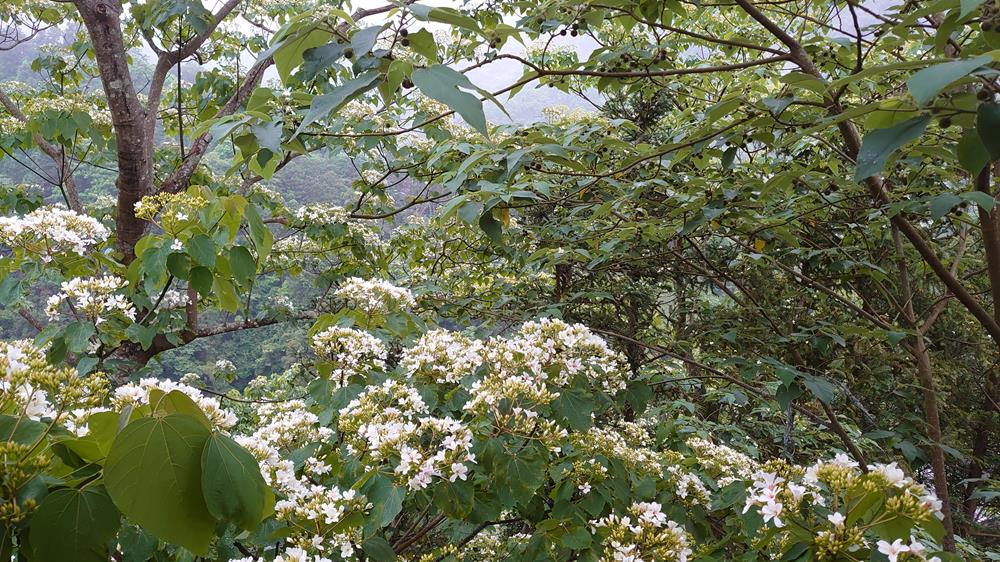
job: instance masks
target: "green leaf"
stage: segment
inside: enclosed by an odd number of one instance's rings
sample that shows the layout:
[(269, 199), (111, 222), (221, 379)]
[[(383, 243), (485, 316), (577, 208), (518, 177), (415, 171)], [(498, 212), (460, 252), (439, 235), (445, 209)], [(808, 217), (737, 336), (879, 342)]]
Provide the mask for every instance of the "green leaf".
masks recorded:
[(394, 551), (390, 544), (383, 537), (377, 536), (372, 536), (363, 541), (361, 547), (363, 551), (367, 554), (370, 559), (380, 562), (390, 562), (396, 560), (396, 556)]
[(889, 342), (893, 345), (897, 344), (905, 338), (906, 338), (908, 334), (904, 332), (896, 331), (888, 331), (887, 334), (887, 338)]
[(932, 198), (928, 204), (932, 220), (937, 220), (946, 215), (953, 208), (963, 201), (960, 197), (952, 193), (944, 193)]
[(257, 264), (248, 249), (242, 246), (235, 246), (229, 250), (229, 258), (233, 273), (235, 279), (242, 283), (247, 283), (255, 277), (257, 272)]
[(296, 137), (306, 129), (311, 124), (325, 117), (355, 97), (375, 86), (379, 77), (379, 73), (375, 71), (369, 71), (342, 84), (329, 93), (314, 97), (311, 103), (310, 108), (292, 137)]
[(8, 306), (21, 296), (21, 279), (8, 275), (0, 284), (0, 305)]
[(492, 211), (485, 211), (480, 217), (478, 222), (480, 227), (489, 238), (495, 243), (499, 244), (502, 240), (502, 228), (500, 222), (493, 217)]
[(355, 60), (370, 52), (377, 40), (378, 36), (384, 28), (384, 26), (372, 26), (356, 31), (351, 37), (351, 48), (353, 48)]
[(412, 4), (409, 9), (418, 20), (425, 21), (433, 21), (459, 27), (478, 32), (480, 31), (480, 26), (476, 20), (455, 9), (443, 7), (434, 8), (418, 4)]
[(240, 300), (237, 294), (234, 286), (229, 280), (217, 277), (214, 280), (213, 290), (219, 302), (220, 307), (224, 310), (231, 312), (238, 310), (240, 304)]
[[(274, 44), (266, 51), (259, 56), (266, 57), (269, 51), (273, 52), (275, 67), (283, 82), (287, 82), (293, 70), (303, 62), (303, 54), (308, 50), (326, 43), (332, 38), (332, 34), (324, 29), (306, 29), (297, 35), (287, 36)], [(281, 35), (280, 31), (276, 37)]]
[(579, 527), (562, 536), (561, 541), (562, 545), (573, 550), (579, 550), (589, 547), (592, 541), (592, 535), (584, 528)]
[(721, 162), (723, 169), (730, 170), (734, 167), (735, 159), (737, 155), (738, 148), (734, 146), (728, 148), (724, 153), (722, 157)]
[(191, 265), (190, 259), (187, 254), (177, 253), (171, 253), (167, 258), (166, 264), (168, 272), (175, 277), (182, 280), (188, 280), (190, 275)]
[(765, 98), (761, 100), (765, 106), (773, 116), (778, 116), (790, 105), (794, 102), (794, 97), (783, 97), (781, 98)]
[(96, 330), (93, 324), (89, 322), (74, 322), (66, 327), (65, 332), (65, 339), (68, 350), (73, 353), (80, 353), (86, 350), (92, 336), (95, 334)]
[(138, 526), (126, 524), (122, 526), (118, 539), (121, 549), (123, 557), (123, 562), (148, 562), (157, 549), (158, 541), (155, 537), (146, 532)]
[(218, 248), (214, 241), (206, 235), (200, 234), (191, 238), (188, 242), (188, 254), (199, 264), (210, 269), (215, 267)]
[(454, 482), (443, 482), (439, 483), (434, 492), (434, 502), (443, 513), (454, 519), (463, 519), (472, 511), (474, 504), (474, 494), (471, 482), (458, 480)]
[(108, 544), (116, 535), (121, 523), (121, 515), (103, 486), (95, 485), (82, 490), (72, 489), (60, 489), (52, 492), (45, 497), (32, 517), (30, 528), (31, 560), (35, 562), (105, 562), (110, 559)]
[(4, 414), (0, 414), (0, 440), (13, 442), (24, 445), (34, 445), (38, 440), (42, 438), (46, 431), (46, 424), (41, 422), (24, 417), (19, 417)]
[(836, 395), (836, 387), (826, 378), (805, 374), (802, 376), (804, 386), (815, 396), (824, 403), (828, 404), (832, 402)]
[(386, 527), (402, 510), (402, 504), (406, 494), (405, 488), (394, 485), (390, 479), (376, 476), (376, 485), (365, 494), (374, 506), (371, 515), (376, 518), (378, 528)]
[(311, 80), (315, 78), (317, 74), (330, 68), (336, 62), (342, 58), (346, 45), (335, 41), (321, 46), (308, 49), (303, 54), (303, 61), (299, 77), (305, 80)]
[(498, 483), (502, 495), (506, 496), (513, 504), (527, 505), (544, 481), (545, 476), (543, 459), (536, 454), (527, 454), (523, 453), (519, 456), (510, 456), (499, 460), (497, 468)]
[(918, 116), (902, 122), (892, 127), (876, 130), (865, 136), (857, 160), (857, 168), (854, 181), (862, 181), (874, 175), (880, 174), (883, 170), (887, 160), (891, 154), (906, 144), (920, 137), (931, 120), (931, 116)]
[(978, 175), (990, 160), (990, 156), (976, 128), (969, 128), (964, 131), (962, 136), (956, 146), (956, 155), (961, 166), (973, 175)]
[(432, 62), (439, 62), (436, 42), (432, 34), (425, 29), (421, 29), (409, 34), (407, 38), (410, 43), (410, 49), (416, 53), (423, 56)]
[(127, 425), (117, 436), (106, 460), (104, 477), (108, 492), (117, 507), (130, 519), (161, 539), (184, 547), (196, 554), (205, 555), (208, 551), (214, 532), (215, 522), (206, 506), (201, 487), (201, 455), (211, 432), (194, 417), (182, 414), (170, 414), (161, 418), (152, 417), (140, 418)]
[(248, 531), (254, 531), (260, 524), (265, 515), (265, 490), (267, 486), (262, 477), (258, 463), (253, 456), (228, 436), (216, 432), (210, 436), (203, 450), (201, 463), (202, 471), (201, 481), (204, 498), (208, 510), (216, 519), (233, 522)]
[(590, 428), (593, 424), (592, 414), (594, 406), (592, 398), (582, 391), (568, 389), (560, 390), (559, 396), (552, 403), (553, 411), (572, 429), (579, 431), (584, 431)]
[(984, 103), (979, 106), (977, 113), (977, 128), (979, 136), (989, 155), (991, 160), (995, 160), (1000, 159), (1000, 104), (994, 103)]
[(963, 18), (969, 14), (981, 5), (986, 0), (960, 0), (960, 12), (959, 17)]
[(734, 482), (722, 488), (717, 493), (713, 495), (712, 510), (722, 510), (737, 505), (745, 500), (746, 496), (746, 488), (744, 484), (740, 482)]
[(446, 105), (457, 112), (464, 120), (483, 134), (488, 136), (487, 126), (482, 104), (479, 98), (460, 89), (476, 90), (475, 86), (462, 74), (444, 65), (436, 64), (426, 69), (417, 69), (412, 73), (411, 80), (420, 91), (429, 97)]
[(149, 349), (158, 331), (155, 327), (150, 327), (135, 323), (128, 326), (126, 330), (126, 335), (133, 341), (140, 343), (144, 350)]
[(196, 419), (209, 430), (213, 429), (211, 422), (206, 415), (196, 403), (186, 394), (178, 390), (175, 390), (165, 393), (161, 390), (153, 388), (149, 392), (149, 403), (153, 412), (161, 412), (165, 414), (184, 414)]
[(960, 194), (960, 197), (964, 200), (973, 202), (986, 211), (991, 211), (996, 205), (996, 199), (989, 194), (978, 191), (971, 191)]
[(203, 297), (209, 297), (212, 293), (214, 277), (212, 273), (207, 267), (197, 266), (190, 270), (190, 275), (189, 284)]
[(917, 104), (923, 106), (930, 102), (946, 87), (957, 80), (967, 75), (978, 68), (992, 62), (992, 57), (983, 55), (972, 59), (952, 61), (939, 64), (918, 71), (907, 80), (907, 87)]

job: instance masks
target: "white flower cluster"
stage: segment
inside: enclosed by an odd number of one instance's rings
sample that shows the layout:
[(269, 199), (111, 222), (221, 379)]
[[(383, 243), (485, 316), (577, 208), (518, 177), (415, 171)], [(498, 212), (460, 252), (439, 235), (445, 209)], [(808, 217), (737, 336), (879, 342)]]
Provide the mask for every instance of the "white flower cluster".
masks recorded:
[(707, 439), (692, 437), (686, 441), (687, 446), (691, 448), (700, 465), (723, 487), (735, 481), (751, 481), (759, 469), (758, 464), (745, 454), (725, 445), (717, 444)]
[[(161, 193), (145, 196), (134, 205), (135, 214), (139, 218), (158, 224), (164, 231), (176, 234), (181, 232), (188, 227), (190, 221), (198, 219), (198, 214), (208, 203), (207, 199), (196, 193), (182, 192), (180, 193)], [(171, 248), (178, 252), (179, 241), (175, 240)]]
[[(45, 390), (35, 387), (30, 381), (13, 382), (6, 379), (0, 380), (0, 404), (10, 401), (17, 407), (17, 411), (30, 419), (37, 420), (44, 418), (54, 418), (58, 413), (48, 401), (48, 394)], [(10, 354), (10, 348), (6, 353)]]
[(37, 420), (48, 418), (54, 421), (88, 415), (99, 410), (98, 406), (103, 394), (102, 379), (98, 377), (79, 377), (75, 369), (68, 367), (55, 367), (47, 362), (44, 351), (27, 340), (0, 342), (0, 412)]
[(596, 383), (607, 393), (614, 394), (625, 389), (628, 379), (623, 356), (610, 348), (606, 341), (581, 324), (569, 324), (559, 319), (544, 318), (524, 323), (514, 337), (491, 341), (487, 349), (487, 358), (495, 371), (506, 376), (530, 376), (535, 380), (557, 386), (564, 386), (575, 376), (580, 375)]
[(288, 297), (284, 295), (277, 295), (269, 300), (265, 305), (267, 309), (274, 313), (287, 313), (294, 312), (296, 309), (294, 302)]
[(4, 379), (8, 380), (11, 375), (16, 375), (24, 372), (29, 369), (30, 356), (35, 348), (29, 345), (25, 342), (0, 342), (0, 368), (4, 374)]
[(110, 408), (100, 406), (91, 408), (75, 408), (62, 417), (61, 420), (67, 430), (73, 433), (78, 437), (83, 437), (89, 434), (90, 430), (89, 423), (89, 418), (94, 414), (105, 412), (111, 412)]
[(330, 378), (343, 386), (349, 378), (367, 373), (373, 368), (384, 369), (389, 350), (382, 341), (366, 332), (350, 328), (332, 326), (314, 335), (311, 344), (313, 351), (325, 360), (331, 361), (334, 365)]
[(404, 350), (401, 361), (402, 369), (413, 379), (429, 383), (445, 383), (456, 384), (464, 377), (474, 372), (483, 362), (484, 347), (481, 341), (469, 338), (459, 333), (441, 329), (425, 332), (414, 345)]
[[(365, 497), (352, 490), (343, 490), (338, 487), (319, 483), (322, 476), (331, 472), (331, 467), (315, 454), (304, 461), (302, 474), (297, 476), (294, 462), (283, 456), (289, 452), (313, 444), (324, 444), (334, 435), (330, 428), (320, 426), (318, 417), (307, 409), (306, 404), (301, 399), (261, 404), (257, 411), (259, 418), (258, 427), (252, 435), (235, 437), (236, 441), (258, 459), (264, 480), (283, 498), (274, 504), (276, 516), (292, 524), (299, 534), (291, 538), (301, 550), (289, 549), (285, 554), (296, 552), (305, 557), (306, 550), (323, 552), (336, 549), (343, 559), (353, 559), (355, 536), (351, 531), (332, 531), (352, 512), (365, 511), (371, 508)], [(313, 560), (307, 558), (285, 558), (289, 560)], [(316, 555), (316, 560), (327, 560), (322, 556)]]
[(911, 536), (908, 544), (900, 539), (896, 539), (891, 543), (884, 540), (878, 540), (877, 545), (877, 551), (887, 556), (889, 562), (898, 562), (903, 554), (907, 554), (906, 560), (914, 561), (937, 562), (941, 562), (940, 558), (936, 556), (932, 556), (928, 557), (928, 552), (926, 546), (917, 540), (915, 537)]
[[(942, 518), (941, 503), (934, 494), (910, 478), (894, 463), (873, 465), (868, 473), (861, 473), (857, 464), (844, 454), (839, 454), (830, 460), (820, 461), (806, 469), (771, 460), (755, 476), (753, 483), (749, 487), (744, 513), (753, 507), (759, 508), (763, 520), (778, 529), (788, 527), (794, 529), (811, 524), (812, 505), (821, 507), (842, 505), (853, 497), (878, 492), (886, 495), (881, 507), (885, 513), (879, 517), (900, 518), (916, 522), (925, 521), (934, 517)], [(853, 553), (870, 547), (866, 540), (864, 527), (846, 525), (846, 516), (835, 509), (819, 524), (827, 526), (816, 533), (815, 544), (820, 559), (834, 559), (851, 558)], [(905, 552), (910, 560), (926, 560), (926, 550), (918, 541), (914, 550), (900, 539), (891, 543), (879, 540), (878, 550), (893, 560)]]
[(136, 318), (136, 311), (132, 303), (122, 292), (127, 286), (127, 281), (114, 275), (88, 278), (74, 278), (61, 284), (59, 292), (47, 299), (46, 315), (51, 319), (57, 318), (62, 304), (66, 303), (74, 315), (81, 315), (90, 319), (98, 326), (111, 316), (118, 316), (134, 322)]
[(186, 395), (201, 409), (212, 424), (221, 429), (229, 429), (237, 424), (237, 416), (232, 412), (223, 408), (217, 398), (205, 396), (200, 390), (189, 385), (164, 379), (148, 378), (141, 378), (137, 383), (133, 382), (116, 388), (112, 400), (112, 404), (117, 410), (127, 405), (137, 406), (149, 404), (151, 392), (155, 390), (167, 394), (173, 391), (178, 391)]
[(235, 440), (254, 455), (260, 464), (263, 476), (270, 485), (284, 489), (297, 486), (298, 480), (295, 475), (293, 463), (286, 459), (282, 459), (281, 453), (302, 447), (310, 443), (325, 442), (334, 434), (330, 428), (319, 426), (319, 418), (307, 409), (306, 405), (301, 399), (260, 404), (257, 410), (259, 422), (254, 433), (248, 436), (236, 436)]
[(466, 480), (469, 470), (465, 463), (476, 461), (471, 451), (473, 433), (461, 423), (455, 419), (423, 416), (427, 411), (427, 406), (416, 389), (391, 379), (381, 385), (368, 387), (363, 393), (341, 410), (338, 428), (346, 442), (348, 451), (374, 463), (390, 462), (399, 459), (393, 471), (412, 491), (428, 487), (435, 476), (453, 481)]
[(68, 252), (83, 256), (89, 248), (106, 240), (109, 235), (109, 230), (94, 218), (56, 207), (41, 207), (23, 216), (10, 216), (0, 217), (0, 242), (8, 246), (22, 248), (31, 253), (37, 255), (45, 262), (51, 261), (53, 255)]
[[(21, 108), (27, 118), (23, 120), (10, 116), (0, 117), (0, 134), (12, 135), (32, 130), (32, 125), (40, 120), (46, 113), (79, 114), (87, 114), (93, 123), (100, 127), (111, 127), (111, 112), (106, 109), (100, 108), (96, 99), (89, 99), (77, 94), (65, 94), (56, 98), (39, 95), (25, 95)], [(70, 53), (71, 65), (77, 64)]]
[(667, 519), (659, 503), (651, 502), (637, 502), (632, 504), (627, 515), (612, 514), (590, 523), (593, 531), (603, 537), (604, 554), (600, 560), (604, 562), (686, 562), (693, 552), (689, 546), (688, 537), (683, 528), (673, 521)]
[(236, 371), (236, 367), (230, 360), (226, 359), (220, 359), (215, 362), (215, 367), (216, 371), (220, 372), (224, 372), (228, 373)]
[(186, 307), (189, 303), (189, 296), (187, 292), (183, 290), (168, 289), (164, 294), (159, 306), (162, 309), (172, 309)]
[(757, 474), (748, 493), (743, 513), (747, 512), (752, 506), (758, 506), (765, 523), (772, 522), (776, 528), (784, 527), (785, 523), (782, 519), (785, 502), (798, 506), (804, 498), (818, 505), (825, 505), (825, 500), (816, 488), (809, 489), (804, 485), (789, 482), (776, 474), (762, 471)]
[[(97, 104), (97, 99), (88, 99), (78, 94), (65, 94), (55, 98), (35, 95), (27, 98), (20, 109), (29, 117), (29, 123), (32, 117), (36, 117), (48, 112), (61, 113), (78, 113), (87, 114), (96, 126), (110, 127), (112, 123), (111, 113), (106, 109), (100, 108)], [(76, 61), (70, 53), (68, 56), (72, 62), (70, 63), (75, 65)]]
[(346, 233), (357, 238), (367, 246), (374, 247), (380, 247), (383, 242), (377, 230), (368, 224), (363, 223), (350, 217), (350, 213), (345, 208), (340, 206), (321, 203), (311, 203), (294, 210), (293, 217), (298, 226), (326, 226), (343, 225), (346, 229)]
[(315, 526), (316, 532), (311, 537), (299, 539), (303, 546), (308, 546), (312, 550), (325, 551), (329, 549), (337, 549), (342, 559), (353, 559), (355, 551), (353, 534), (332, 531), (334, 528), (353, 512), (367, 510), (371, 508), (365, 497), (352, 489), (342, 490), (335, 486), (327, 486), (309, 483), (306, 477), (302, 477), (296, 486), (287, 487), (282, 490), (286, 497), (275, 503), (275, 516), (288, 521), (306, 522)]
[(377, 185), (382, 179), (385, 174), (383, 171), (369, 168), (362, 171), (361, 176), (364, 182), (369, 185)]
[(230, 562), (333, 562), (333, 559), (320, 555), (310, 555), (306, 549), (296, 547), (292, 547), (287, 549), (284, 553), (276, 555), (273, 559), (260, 557), (256, 558), (250, 557), (246, 557), (235, 559), (230, 559)]
[(486, 362), (490, 368), (486, 377), (473, 383), (469, 390), (471, 397), (463, 408), (481, 414), (490, 412), (498, 424), (518, 434), (525, 429), (534, 435), (543, 430), (548, 438), (555, 438), (564, 433), (550, 420), (541, 419), (538, 414), (538, 407), (549, 404), (559, 396), (559, 389), (578, 376), (591, 385), (613, 394), (625, 388), (628, 379), (620, 354), (611, 350), (605, 341), (580, 324), (570, 325), (560, 320), (544, 319), (525, 323), (512, 338), (493, 338), (485, 347)]
[(322, 225), (347, 224), (351, 219), (348, 212), (344, 207), (322, 203), (311, 203), (298, 208), (293, 213), (294, 218), (299, 222), (314, 225)]
[(386, 281), (377, 279), (367, 280), (356, 277), (350, 277), (334, 292), (337, 296), (349, 302), (353, 307), (362, 311), (369, 315), (383, 314), (414, 307), (416, 303), (411, 292), (407, 289), (396, 286)]

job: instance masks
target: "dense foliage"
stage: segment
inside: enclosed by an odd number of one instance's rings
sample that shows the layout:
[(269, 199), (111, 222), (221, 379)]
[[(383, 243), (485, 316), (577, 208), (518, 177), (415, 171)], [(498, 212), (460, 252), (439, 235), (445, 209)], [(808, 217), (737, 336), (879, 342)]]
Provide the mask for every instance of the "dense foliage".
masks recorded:
[[(997, 559), (1000, 487), (990, 469), (1000, 464), (1000, 214), (996, 198), (1000, 164), (1000, 5), (992, 0), (878, 2), (611, 0), (479, 1), (438, 8), (411, 1), (357, 7), (326, 0), (72, 0), (13, 0), (0, 5), (0, 50), (32, 53), (30, 71), (0, 85), (0, 153), (31, 182), (1, 186), (0, 299), (5, 334), (0, 346), (0, 559), (53, 560), (821, 560), (932, 561)], [(534, 88), (553, 88), (583, 100), (592, 110), (548, 108), (534, 117), (516, 109)], [(192, 359), (221, 340), (232, 353), (208, 367)], [(240, 372), (246, 356), (276, 373)]]

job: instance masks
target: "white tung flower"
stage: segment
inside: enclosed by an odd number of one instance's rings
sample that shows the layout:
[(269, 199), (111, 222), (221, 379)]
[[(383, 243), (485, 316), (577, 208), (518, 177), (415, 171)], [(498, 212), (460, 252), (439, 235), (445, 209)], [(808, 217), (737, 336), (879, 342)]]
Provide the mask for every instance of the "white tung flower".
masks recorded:
[(910, 547), (900, 539), (897, 539), (891, 543), (884, 540), (879, 540), (877, 543), (877, 551), (887, 556), (889, 562), (898, 562), (900, 555), (910, 551)]

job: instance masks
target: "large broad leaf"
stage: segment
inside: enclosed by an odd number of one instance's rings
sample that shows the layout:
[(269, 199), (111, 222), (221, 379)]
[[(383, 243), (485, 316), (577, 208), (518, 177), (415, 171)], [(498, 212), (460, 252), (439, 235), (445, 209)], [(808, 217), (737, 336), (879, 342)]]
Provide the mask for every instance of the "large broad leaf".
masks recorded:
[(160, 418), (140, 418), (127, 425), (115, 439), (105, 465), (105, 482), (109, 493), (116, 506), (131, 520), (165, 541), (180, 545), (199, 555), (206, 555), (214, 533), (215, 521), (206, 506), (202, 491), (201, 476), (201, 456), (211, 432), (193, 416), (182, 414), (170, 414)]
[(856, 181), (862, 181), (883, 171), (885, 164), (890, 155), (904, 145), (920, 137), (931, 120), (931, 116), (918, 116), (888, 128), (876, 130), (865, 136), (857, 158)]
[(969, 14), (978, 7), (983, 4), (985, 0), (960, 0), (960, 12), (959, 17), (963, 18)]
[(992, 61), (992, 57), (984, 55), (972, 59), (953, 61), (935, 65), (924, 69), (917, 72), (907, 80), (907, 86), (914, 100), (920, 105), (925, 105), (930, 102), (946, 87), (957, 80), (967, 75), (978, 68)]
[(174, 390), (166, 393), (159, 389), (151, 389), (149, 392), (149, 403), (155, 415), (162, 413), (163, 415), (176, 414), (185, 414), (197, 420), (204, 426), (210, 430), (212, 429), (212, 424), (206, 415), (196, 403), (186, 394), (178, 390)]
[(218, 277), (214, 278), (213, 291), (218, 299), (220, 307), (224, 310), (231, 312), (238, 310), (240, 303), (240, 299), (233, 284), (229, 280)]
[(257, 266), (256, 262), (248, 249), (242, 246), (235, 246), (230, 249), (229, 256), (230, 262), (233, 272), (234, 278), (241, 283), (247, 283), (255, 277), (257, 270)]
[(391, 479), (381, 476), (374, 476), (372, 488), (364, 493), (373, 505), (370, 520), (375, 524), (375, 528), (382, 528), (392, 522), (402, 509), (403, 501), (406, 495), (406, 491), (403, 487), (394, 485)]
[(247, 451), (230, 438), (219, 433), (213, 433), (209, 438), (203, 450), (201, 463), (202, 473), (201, 480), (202, 490), (207, 508), (214, 517), (221, 520), (230, 521), (249, 531), (255, 530), (266, 515), (265, 511), (267, 486), (262, 477), (258, 463)]
[(336, 88), (330, 93), (314, 97), (311, 104), (310, 108), (292, 137), (297, 136), (311, 124), (331, 113), (355, 97), (375, 86), (378, 79), (379, 73), (375, 71), (368, 71), (357, 77), (348, 81)]
[(419, 4), (410, 4), (409, 9), (416, 19), (423, 21), (432, 21), (460, 27), (473, 31), (480, 32), (481, 30), (477, 21), (471, 17), (453, 8), (441, 7), (431, 7)]
[(518, 456), (510, 456), (498, 462), (498, 488), (502, 497), (510, 504), (519, 505), (527, 505), (534, 495), (536, 490), (541, 486), (545, 479), (544, 463), (541, 457), (535, 452), (523, 452)]
[(364, 540), (361, 545), (362, 549), (370, 559), (379, 562), (391, 562), (397, 559), (394, 551), (389, 543), (383, 537), (377, 536), (373, 536)]
[(460, 89), (477, 90), (466, 76), (444, 65), (436, 64), (428, 68), (414, 70), (411, 76), (411, 80), (420, 91), (429, 97), (447, 105), (461, 115), (464, 120), (483, 134), (487, 136), (486, 121), (481, 101), (475, 96)]
[(189, 283), (202, 297), (207, 297), (211, 295), (212, 291), (214, 277), (211, 270), (205, 267), (197, 266), (190, 270)]
[(0, 440), (8, 442), (12, 441), (24, 445), (34, 445), (43, 437), (46, 431), (46, 424), (24, 417), (18, 417), (7, 415), (0, 415)]
[(7, 306), (14, 302), (21, 294), (21, 280), (12, 276), (7, 276), (0, 284), (0, 305)]
[(116, 534), (120, 525), (120, 515), (103, 486), (93, 486), (83, 490), (71, 489), (61, 489), (48, 494), (39, 506), (32, 518), (29, 537), (33, 553), (30, 560), (40, 562), (105, 562), (110, 559), (107, 544)]
[(378, 36), (384, 28), (384, 26), (373, 26), (356, 31), (351, 37), (351, 48), (356, 59), (370, 52), (377, 40)]
[(191, 238), (188, 243), (188, 253), (196, 262), (210, 269), (215, 267), (218, 249), (214, 241), (206, 235), (200, 234)]
[(994, 103), (982, 103), (977, 112), (977, 129), (979, 136), (989, 155), (991, 160), (995, 160), (1000, 159), (1000, 104)]
[[(275, 66), (283, 82), (287, 82), (293, 70), (303, 63), (303, 55), (308, 50), (322, 45), (328, 42), (333, 36), (330, 32), (323, 29), (314, 28), (301, 30), (297, 33), (275, 43), (268, 50), (273, 50), (273, 54)], [(267, 51), (258, 56), (258, 61), (267, 57)]]
[(971, 128), (965, 130), (962, 136), (956, 146), (956, 155), (961, 166), (973, 175), (978, 175), (989, 161), (990, 156), (976, 128)]

